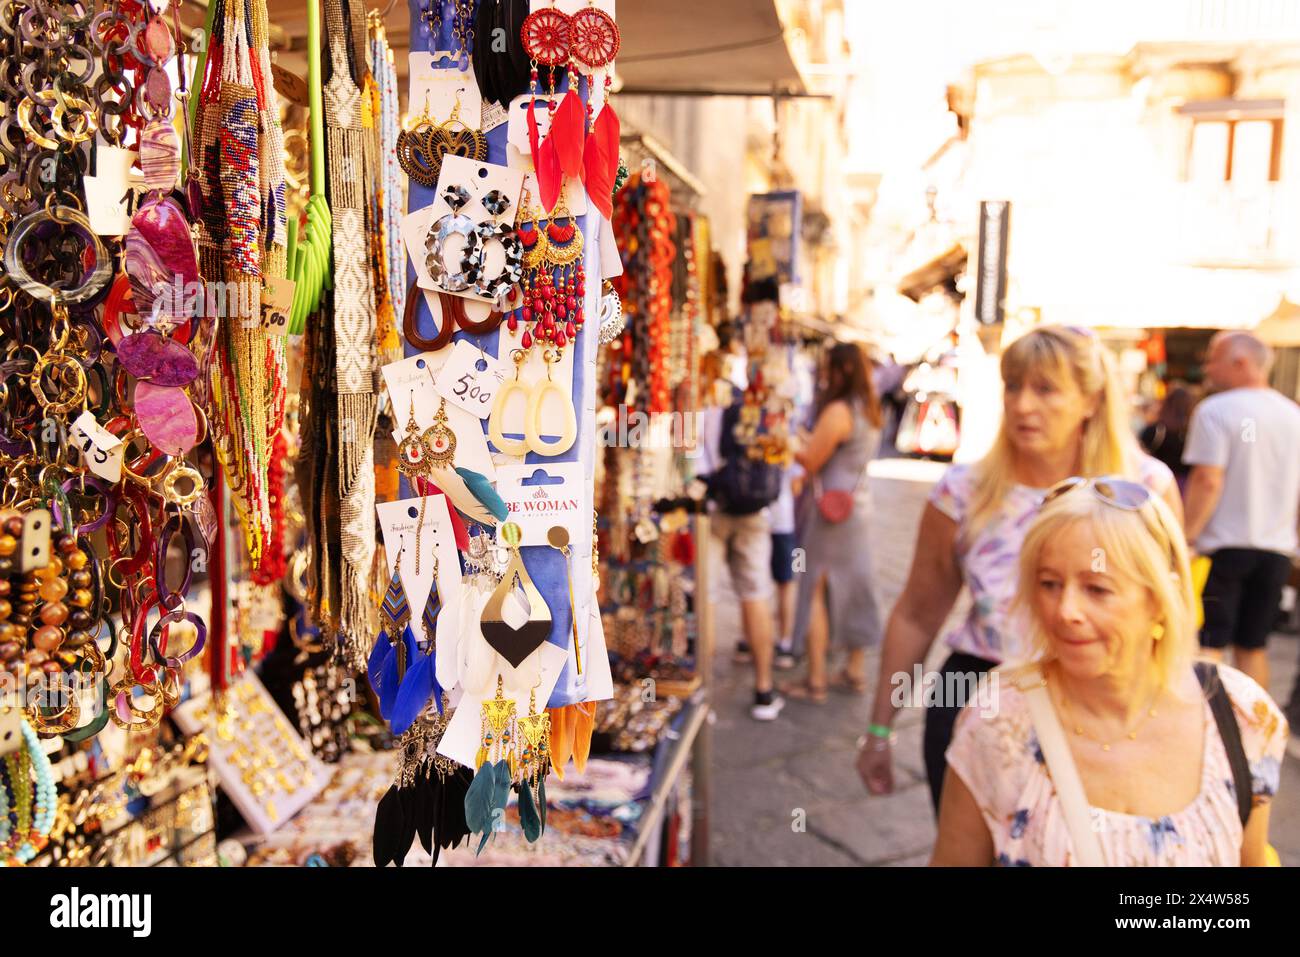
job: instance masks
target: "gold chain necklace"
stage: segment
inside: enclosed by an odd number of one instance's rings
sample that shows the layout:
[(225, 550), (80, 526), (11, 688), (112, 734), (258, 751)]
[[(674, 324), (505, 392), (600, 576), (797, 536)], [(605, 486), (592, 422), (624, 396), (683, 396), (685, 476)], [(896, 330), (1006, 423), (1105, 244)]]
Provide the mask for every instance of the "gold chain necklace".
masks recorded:
[[(1081, 725), (1075, 721), (1068, 702), (1068, 697), (1062, 688), (1060, 698), (1066, 721), (1073, 729), (1075, 735), (1086, 739), (1100, 746), (1104, 752), (1110, 752), (1112, 744), (1120, 742), (1121, 738), (1117, 738), (1107, 742), (1094, 737), (1086, 733)], [(1158, 712), (1154, 705), (1155, 697), (1146, 712), (1131, 729), (1124, 733), (1123, 737), (1131, 741), (1136, 739), (1140, 730), (1149, 719), (1156, 717)]]

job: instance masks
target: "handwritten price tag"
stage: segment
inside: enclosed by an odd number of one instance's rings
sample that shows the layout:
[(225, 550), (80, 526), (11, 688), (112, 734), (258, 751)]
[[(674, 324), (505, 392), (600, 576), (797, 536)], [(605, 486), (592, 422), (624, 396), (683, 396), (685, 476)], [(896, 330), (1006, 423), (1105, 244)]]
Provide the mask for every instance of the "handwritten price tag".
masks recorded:
[(284, 336), (287, 331), (289, 314), (292, 306), (296, 284), (293, 280), (283, 277), (268, 277), (262, 293), (262, 325), (266, 332), (271, 335)]
[(435, 388), (448, 402), (483, 420), (490, 415), (496, 393), (510, 372), (507, 363), (480, 350), (466, 339), (454, 343), (452, 353), (435, 378)]
[(73, 423), (70, 429), (70, 437), (82, 453), (83, 459), (92, 472), (112, 483), (120, 482), (125, 446), (121, 439), (101, 427), (90, 411), (84, 411)]

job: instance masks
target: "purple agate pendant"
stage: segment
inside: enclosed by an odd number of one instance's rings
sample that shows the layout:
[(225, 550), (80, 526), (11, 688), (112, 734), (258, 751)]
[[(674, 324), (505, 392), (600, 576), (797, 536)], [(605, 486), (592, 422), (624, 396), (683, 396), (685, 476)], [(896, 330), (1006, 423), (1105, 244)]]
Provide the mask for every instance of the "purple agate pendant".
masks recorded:
[(181, 168), (180, 141), (174, 126), (166, 120), (155, 120), (145, 126), (140, 135), (139, 157), (145, 183), (147, 189), (169, 192), (176, 187)]
[(125, 270), (130, 280), (132, 299), (138, 313), (146, 324), (170, 328), (190, 318), (204, 294), (189, 224), (179, 204), (168, 196), (148, 201), (135, 214), (125, 240)]
[(187, 347), (152, 330), (147, 330), (124, 336), (116, 346), (117, 358), (127, 372), (138, 379), (156, 386), (182, 387), (194, 381), (199, 372), (198, 360)]

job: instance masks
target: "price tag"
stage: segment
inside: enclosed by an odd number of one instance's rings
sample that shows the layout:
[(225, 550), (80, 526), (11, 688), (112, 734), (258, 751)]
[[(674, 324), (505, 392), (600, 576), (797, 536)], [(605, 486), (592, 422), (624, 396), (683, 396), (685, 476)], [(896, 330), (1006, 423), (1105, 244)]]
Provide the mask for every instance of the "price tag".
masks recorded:
[(498, 127), (508, 122), (509, 116), (508, 110), (499, 103), (485, 101), (481, 112), (480, 129), (485, 134)]
[(84, 411), (73, 423), (70, 430), (70, 437), (80, 450), (85, 462), (94, 473), (112, 483), (120, 481), (125, 447), (121, 439), (101, 427), (89, 411)]
[(452, 352), (435, 379), (435, 389), (446, 401), (484, 420), (490, 415), (496, 393), (507, 376), (513, 373), (505, 362), (480, 350), (466, 339), (454, 343)]
[(296, 283), (287, 277), (267, 277), (262, 296), (262, 327), (270, 335), (284, 336), (287, 332), (289, 315), (293, 302)]

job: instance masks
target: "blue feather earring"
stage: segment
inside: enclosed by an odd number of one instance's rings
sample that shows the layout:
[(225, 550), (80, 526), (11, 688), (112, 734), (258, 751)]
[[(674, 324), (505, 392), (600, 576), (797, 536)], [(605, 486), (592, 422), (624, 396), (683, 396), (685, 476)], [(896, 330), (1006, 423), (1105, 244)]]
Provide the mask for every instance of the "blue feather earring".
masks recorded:
[(410, 627), (410, 609), (400, 574), (400, 566), (404, 539), (381, 608), (381, 619), (383, 627), (376, 641), (368, 662), (368, 672), (372, 686), (379, 698), (381, 715), (387, 719), (392, 712), (398, 691), (408, 666), (416, 657), (415, 639)]
[(427, 637), (427, 652), (416, 656), (414, 663), (402, 680), (393, 705), (390, 718), (393, 732), (400, 735), (410, 727), (424, 710), (431, 698), (435, 699), (439, 712), (442, 713), (442, 690), (436, 679), (436, 627), (441, 608), (437, 579), (438, 567), (435, 557), (434, 579), (425, 608), (422, 621)]

